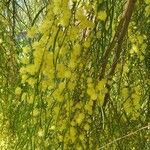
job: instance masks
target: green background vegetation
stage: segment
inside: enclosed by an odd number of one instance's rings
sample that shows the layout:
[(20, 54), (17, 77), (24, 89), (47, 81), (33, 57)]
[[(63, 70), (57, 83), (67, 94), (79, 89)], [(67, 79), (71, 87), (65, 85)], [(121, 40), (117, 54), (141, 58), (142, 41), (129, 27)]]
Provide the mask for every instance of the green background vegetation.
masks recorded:
[(150, 146), (150, 77), (150, 0), (129, 0), (125, 1), (121, 0), (0, 0), (0, 150), (97, 150), (101, 149), (116, 150), (149, 150)]

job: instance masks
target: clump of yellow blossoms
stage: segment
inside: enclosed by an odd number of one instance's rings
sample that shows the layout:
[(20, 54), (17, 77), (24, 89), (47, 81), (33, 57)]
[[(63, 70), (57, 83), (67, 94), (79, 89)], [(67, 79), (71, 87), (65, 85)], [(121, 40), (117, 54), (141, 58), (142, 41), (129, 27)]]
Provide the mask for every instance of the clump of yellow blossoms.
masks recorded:
[[(85, 138), (88, 133), (90, 129), (90, 116), (93, 114), (94, 102), (100, 107), (103, 105), (104, 97), (107, 91), (106, 86), (107, 79), (103, 79), (97, 83), (97, 86), (93, 81), (92, 77), (90, 74), (90, 70), (86, 56), (89, 51), (91, 44), (90, 38), (92, 37), (92, 30), (94, 27), (94, 15), (92, 20), (88, 16), (92, 10), (91, 7), (84, 8), (81, 3), (79, 6), (76, 2), (71, 2), (68, 0), (61, 2), (61, 0), (56, 1), (52, 1), (48, 8), (48, 12), (43, 23), (39, 28), (39, 31), (34, 27), (31, 28), (28, 33), (28, 37), (32, 39), (38, 31), (43, 36), (39, 40), (34, 42), (31, 47), (24, 47), (23, 51), (25, 58), (22, 59), (22, 62), (25, 66), (20, 69), (20, 73), (22, 76), (22, 83), (27, 83), (33, 90), (33, 97), (29, 96), (27, 99), (28, 104), (38, 103), (38, 101), (35, 89), (40, 90), (44, 93), (47, 92), (47, 95), (44, 100), (48, 105), (47, 109), (50, 109), (53, 104), (54, 106), (52, 113), (52, 121), (56, 128), (53, 130), (59, 135), (55, 137), (55, 142), (60, 141), (61, 143), (62, 139), (57, 137), (65, 136), (64, 143), (68, 146), (73, 143), (79, 144), (78, 139), (82, 143), (86, 142)], [(105, 20), (107, 16), (105, 12), (101, 11), (96, 19)], [(39, 116), (41, 112), (36, 108), (32, 112), (33, 117)], [(27, 58), (28, 54), (32, 51), (33, 53), (33, 58)], [(38, 134), (39, 136), (43, 136), (43, 131), (39, 131)], [(84, 65), (87, 69), (84, 74), (82, 74), (84, 67)], [(62, 119), (65, 123), (61, 124)], [(86, 82), (87, 78), (90, 80)], [(81, 130), (85, 131), (80, 133)], [(90, 7), (90, 3), (88, 4)]]
[[(20, 69), (21, 81), (22, 84), (28, 87), (29, 91), (17, 88), (15, 92), (17, 94), (23, 93), (25, 100), (29, 106), (31, 106), (32, 110), (30, 115), (34, 118), (30, 120), (36, 125), (37, 135), (40, 139), (40, 143), (44, 139), (50, 141), (55, 150), (59, 144), (63, 149), (68, 149), (74, 145), (75, 148), (84, 149), (89, 148), (87, 143), (91, 142), (92, 129), (94, 126), (95, 115), (103, 106), (105, 97), (108, 92), (108, 81), (107, 77), (103, 77), (100, 81), (99, 74), (95, 76), (94, 71), (99, 72), (99, 68), (97, 69), (95, 65), (101, 63), (94, 59), (95, 58), (93, 50), (94, 44), (93, 46), (94, 33), (96, 29), (95, 24), (96, 21), (106, 21), (107, 17), (106, 11), (102, 10), (98, 12), (92, 8), (89, 0), (85, 8), (83, 3), (79, 1), (61, 0), (52, 0), (47, 8), (48, 10), (45, 19), (37, 32), (36, 27), (32, 27), (28, 32), (28, 37), (33, 38), (39, 34), (40, 35), (39, 39), (34, 41), (30, 47), (24, 47), (23, 49), (22, 68)], [(130, 114), (132, 110), (130, 107), (135, 107), (137, 112), (140, 108), (140, 100), (139, 89), (135, 89), (135, 91), (129, 99), (128, 89), (122, 89), (122, 93), (125, 102), (123, 106), (125, 111)], [(133, 44), (131, 53), (138, 53), (137, 43), (133, 41), (133, 37), (130, 37), (135, 44)], [(138, 36), (138, 44), (142, 43), (144, 36)], [(50, 140), (47, 135), (51, 136)], [(47, 122), (49, 126), (45, 126)], [(31, 56), (29, 58), (29, 52)]]

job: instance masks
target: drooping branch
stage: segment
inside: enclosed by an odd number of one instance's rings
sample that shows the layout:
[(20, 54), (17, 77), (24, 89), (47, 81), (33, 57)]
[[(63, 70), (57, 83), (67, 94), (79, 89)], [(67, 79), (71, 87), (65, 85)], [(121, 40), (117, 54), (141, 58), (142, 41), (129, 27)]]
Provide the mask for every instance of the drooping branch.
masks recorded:
[[(111, 79), (114, 73), (119, 59), (122, 51), (122, 46), (124, 39), (125, 35), (126, 35), (129, 23), (131, 19), (131, 17), (133, 13), (134, 7), (136, 3), (136, 0), (128, 0), (128, 2), (124, 12), (123, 13), (122, 17), (117, 28), (117, 30), (112, 42), (111, 43), (107, 50), (106, 50), (103, 60), (104, 58), (104, 63), (103, 61), (100, 77), (100, 79), (104, 77), (105, 73), (106, 66), (108, 62), (108, 59), (112, 50), (114, 49), (115, 51), (113, 60), (111, 68), (109, 73), (108, 74), (108, 78)], [(104, 100), (104, 105), (105, 107), (107, 103), (110, 96), (109, 97), (110, 87), (109, 85), (106, 85), (108, 89), (108, 93), (106, 93)]]
[[(117, 29), (112, 41), (106, 50), (104, 54), (103, 61), (100, 73), (100, 75), (99, 79), (101, 79), (105, 76), (105, 72), (109, 57), (113, 49), (115, 48), (116, 55), (114, 60), (113, 61), (114, 66), (113, 64), (111, 71), (111, 72), (115, 72), (113, 71), (115, 67), (116, 66), (114, 62), (116, 62), (116, 59), (118, 59), (120, 55), (121, 51), (122, 44), (127, 31), (128, 27), (133, 11), (136, 1), (137, 0), (128, 0), (127, 5), (127, 7), (126, 5), (120, 21), (118, 25)], [(112, 74), (114, 73), (110, 73), (108, 74)]]
[(109, 73), (109, 76), (112, 76), (114, 74), (117, 63), (120, 57), (120, 55), (122, 51), (122, 46), (124, 39), (125, 35), (126, 35), (129, 23), (130, 22), (133, 11), (135, 4), (136, 0), (129, 0), (127, 7), (123, 16), (123, 20), (120, 31), (119, 32), (119, 36), (118, 34), (117, 41), (115, 51), (115, 56), (113, 60), (113, 63), (111, 69)]

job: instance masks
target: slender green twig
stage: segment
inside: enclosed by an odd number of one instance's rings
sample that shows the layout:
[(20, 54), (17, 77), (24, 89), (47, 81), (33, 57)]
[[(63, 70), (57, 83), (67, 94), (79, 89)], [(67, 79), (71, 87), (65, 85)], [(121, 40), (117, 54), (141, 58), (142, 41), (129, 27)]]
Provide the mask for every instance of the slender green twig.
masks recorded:
[(131, 132), (128, 134), (123, 136), (116, 139), (101, 147), (100, 148), (100, 149), (104, 149), (104, 148), (113, 144), (121, 140), (134, 135), (138, 133), (139, 131), (147, 129), (149, 130), (150, 129), (150, 125), (148, 123), (148, 125), (141, 128), (135, 131)]

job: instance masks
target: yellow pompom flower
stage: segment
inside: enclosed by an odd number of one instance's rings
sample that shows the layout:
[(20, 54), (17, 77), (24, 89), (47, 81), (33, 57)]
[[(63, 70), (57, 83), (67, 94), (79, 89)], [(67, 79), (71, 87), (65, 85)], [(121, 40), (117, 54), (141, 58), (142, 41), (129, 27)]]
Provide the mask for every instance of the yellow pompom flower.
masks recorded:
[(99, 81), (96, 87), (96, 89), (100, 91), (100, 90), (104, 89), (105, 86), (107, 81), (106, 79), (101, 79), (103, 80)]
[(62, 95), (60, 90), (58, 89), (56, 90), (55, 91), (53, 94), (54, 99), (58, 101), (58, 102), (62, 102), (64, 99), (63, 95)]
[(83, 45), (85, 48), (89, 48), (91, 43), (90, 42), (89, 40), (86, 40)]
[(75, 44), (73, 48), (73, 55), (78, 56), (80, 55), (81, 51), (81, 45), (79, 44)]
[(21, 59), (21, 63), (24, 64), (29, 64), (29, 58), (28, 57), (24, 57)]
[(128, 88), (123, 88), (121, 92), (122, 96), (126, 99), (129, 95), (129, 91)]
[(35, 108), (32, 113), (34, 117), (38, 116), (40, 112), (37, 108)]
[(95, 91), (91, 94), (91, 99), (94, 100), (98, 99), (97, 98), (97, 95)]
[(68, 66), (70, 69), (75, 69), (76, 65), (75, 61), (71, 60), (70, 61), (70, 62)]
[(15, 90), (15, 94), (18, 95), (20, 95), (22, 91), (23, 90), (19, 87), (18, 86)]
[(85, 105), (84, 109), (87, 111), (89, 115), (92, 115), (93, 111), (92, 109), (92, 105), (90, 105), (89, 103)]
[(90, 129), (90, 125), (89, 124), (85, 124), (84, 129), (84, 130), (88, 131)]
[(30, 104), (32, 104), (34, 100), (34, 95), (31, 95), (31, 96), (27, 98), (27, 102)]
[(26, 68), (25, 67), (21, 67), (19, 71), (21, 75), (22, 74), (26, 74), (27, 72)]
[(99, 11), (98, 14), (97, 18), (102, 21), (105, 21), (107, 17), (107, 15), (106, 11)]
[(133, 107), (130, 99), (129, 99), (125, 101), (123, 105), (123, 107), (126, 113), (128, 114), (132, 113), (132, 112), (134, 108)]
[(82, 141), (84, 141), (85, 137), (84, 134), (80, 134), (82, 135), (79, 135), (79, 139)]
[(48, 87), (48, 83), (47, 80), (45, 80), (41, 82), (41, 89), (44, 93)]
[(22, 52), (26, 54), (30, 52), (30, 48), (26, 46), (25, 48), (24, 46), (22, 50), (24, 51)]
[(61, 82), (58, 87), (60, 91), (63, 91), (65, 89), (66, 83), (65, 82)]
[(43, 137), (44, 135), (44, 130), (43, 129), (39, 129), (38, 134), (39, 137)]
[(76, 129), (74, 127), (70, 127), (70, 138), (73, 142), (75, 139), (76, 133)]
[(33, 26), (27, 33), (27, 35), (29, 38), (33, 38), (34, 36), (37, 32), (37, 27)]
[(77, 124), (81, 124), (81, 123), (84, 119), (85, 118), (85, 114), (84, 113), (80, 113), (77, 118), (76, 121)]
[(101, 106), (103, 106), (104, 100), (105, 95), (103, 94), (99, 94), (98, 97), (98, 104)]
[(20, 77), (22, 78), (21, 83), (25, 83), (28, 77), (28, 75), (24, 74)]
[(64, 78), (64, 72), (66, 71), (63, 71), (67, 69), (66, 68), (64, 64), (57, 64), (56, 71), (57, 69), (57, 77), (60, 78)]
[(34, 74), (38, 71), (38, 67), (34, 64), (29, 64), (26, 68), (26, 72), (27, 72), (32, 75), (36, 75)]
[(64, 75), (66, 78), (70, 78), (71, 76), (71, 71), (67, 70), (64, 72)]
[(35, 83), (36, 83), (36, 79), (32, 78), (30, 78), (26, 80), (28, 84), (32, 87), (34, 87)]
[(88, 77), (87, 79), (87, 83), (92, 83), (92, 81), (93, 81), (91, 77)]
[(66, 10), (63, 11), (63, 15), (60, 20), (60, 24), (63, 26), (65, 26), (65, 27), (69, 25), (69, 23), (71, 15), (71, 12), (68, 8), (68, 11), (67, 8), (65, 8)]

